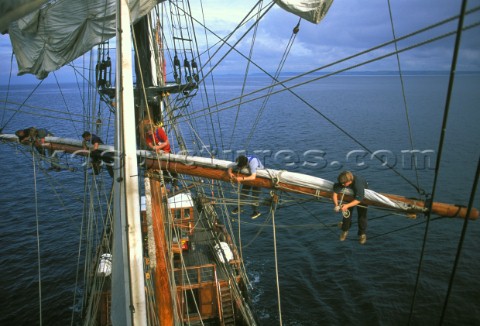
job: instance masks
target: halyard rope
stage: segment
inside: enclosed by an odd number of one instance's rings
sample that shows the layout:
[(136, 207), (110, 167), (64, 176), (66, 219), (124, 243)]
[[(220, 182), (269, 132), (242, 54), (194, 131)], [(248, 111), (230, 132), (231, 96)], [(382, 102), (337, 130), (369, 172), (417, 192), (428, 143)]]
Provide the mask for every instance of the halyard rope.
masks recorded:
[(38, 271), (39, 300), (39, 320), (41, 326), (42, 324), (42, 290), (41, 265), (40, 246), (39, 227), (38, 208), (37, 185), (36, 167), (35, 156), (35, 152), (32, 144), (32, 160), (34, 180), (34, 186), (35, 208), (36, 227), (37, 249)]

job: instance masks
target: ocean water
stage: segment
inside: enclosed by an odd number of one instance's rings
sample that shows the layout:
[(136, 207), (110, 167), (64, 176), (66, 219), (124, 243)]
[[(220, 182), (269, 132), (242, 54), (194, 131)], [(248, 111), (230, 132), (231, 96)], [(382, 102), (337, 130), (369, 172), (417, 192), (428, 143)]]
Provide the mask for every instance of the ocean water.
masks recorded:
[[(415, 219), (373, 208), (369, 209), (368, 241), (365, 246), (358, 245), (355, 213), (351, 230), (346, 242), (339, 242), (339, 215), (334, 213), (331, 202), (279, 193), (280, 202), (272, 217), (267, 206), (262, 207), (262, 216), (255, 220), (242, 219), (242, 251), (252, 287), (251, 294), (260, 325), (361, 325), (408, 325), (438, 325), (443, 315), (443, 325), (480, 325), (480, 252), (477, 248), (480, 231), (479, 221), (432, 217), (427, 227), (426, 218), (420, 215)], [(405, 76), (405, 104), (398, 76), (342, 76), (318, 81), (291, 90), (305, 101), (285, 91), (270, 97), (262, 110), (263, 99), (251, 102), (237, 113), (236, 105), (217, 114), (222, 126), (204, 144), (220, 158), (231, 159), (244, 149), (261, 157), (266, 167), (304, 173), (332, 180), (343, 170), (348, 169), (367, 177), (371, 190), (417, 198), (416, 184), (427, 194), (434, 194), (435, 201), (467, 205), (472, 190), (480, 149), (479, 76), (457, 76), (444, 135), (443, 150), (436, 179), (435, 174), (449, 76)], [(3, 169), (0, 191), (0, 286), (1, 298), (0, 325), (40, 325), (69, 325), (83, 291), (76, 289), (79, 244), (77, 240), (82, 224), (83, 198), (83, 169), (46, 174), (34, 169), (31, 156), (9, 144), (1, 144), (0, 159)], [(74, 97), (75, 86), (59, 93), (54, 85), (43, 85), (27, 104), (36, 115), (15, 113), (17, 106), (33, 87), (20, 85), (9, 90), (8, 106), (1, 119), (5, 134), (34, 125), (46, 127), (59, 136), (78, 137), (85, 127), (76, 113), (81, 114), (81, 99)], [(224, 77), (217, 87), (219, 99), (225, 101), (241, 91), (241, 79)], [(247, 92), (268, 84), (263, 78), (255, 78), (248, 82)], [(198, 119), (195, 126), (204, 134), (211, 133), (210, 121)], [(66, 104), (71, 110), (64, 118), (57, 112), (48, 112), (36, 108), (52, 107), (63, 112)], [(418, 170), (414, 171), (410, 153), (412, 149), (419, 151)], [(108, 126), (104, 128), (104, 139), (111, 139), (111, 130)], [(393, 169), (389, 169), (371, 153), (383, 158)], [(480, 208), (478, 192), (474, 198), (474, 206)], [(7, 91), (1, 88), (0, 104)], [(106, 126), (111, 118), (107, 113), (104, 120)], [(262, 199), (268, 198), (269, 192), (263, 191)]]

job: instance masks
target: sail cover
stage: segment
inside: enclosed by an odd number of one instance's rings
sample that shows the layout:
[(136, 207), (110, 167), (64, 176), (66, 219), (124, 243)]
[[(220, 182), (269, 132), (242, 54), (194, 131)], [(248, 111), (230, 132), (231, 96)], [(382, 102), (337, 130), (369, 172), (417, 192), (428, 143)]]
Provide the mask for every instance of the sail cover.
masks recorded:
[(304, 19), (313, 23), (318, 24), (325, 16), (331, 5), (334, 0), (276, 0), (277, 5), (290, 12)]
[[(55, 71), (88, 51), (94, 46), (115, 36), (116, 14), (116, 0), (60, 0), (48, 4), (41, 8), (11, 23), (8, 28), (12, 45), (17, 61), (19, 75), (30, 73), (41, 79), (47, 77), (49, 72)], [(132, 21), (134, 22), (150, 12), (153, 7), (157, 4), (158, 0), (128, 0)]]

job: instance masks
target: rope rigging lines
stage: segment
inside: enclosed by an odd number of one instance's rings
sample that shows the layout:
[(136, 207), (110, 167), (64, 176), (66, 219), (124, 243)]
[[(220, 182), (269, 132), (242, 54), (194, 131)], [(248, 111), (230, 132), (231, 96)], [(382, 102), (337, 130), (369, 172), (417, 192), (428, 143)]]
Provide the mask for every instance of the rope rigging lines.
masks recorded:
[[(272, 85), (277, 81), (281, 73), (287, 58), (290, 52), (295, 40), (297, 34), (299, 30), (301, 20), (300, 18), (297, 24), (293, 29), (291, 36), (286, 46), (286, 48), (283, 54), (272, 81)], [(273, 86), (268, 91), (268, 95), (264, 99), (259, 110), (252, 127), (248, 135), (246, 140), (245, 147), (248, 148), (251, 140), (260, 121), (260, 117), (266, 108), (270, 95), (273, 91)]]
[(6, 106), (8, 98), (10, 93), (11, 79), (12, 75), (13, 59), (14, 55), (12, 50), (12, 53), (10, 59), (9, 79), (7, 85), (7, 90), (5, 96), (4, 104), (3, 107), (4, 111), (2, 114), (2, 118), (0, 122), (0, 133), (2, 133), (5, 125), (4, 122), (6, 110)]
[[(417, 292), (419, 287), (421, 271), (423, 263), (429, 231), (429, 226), (431, 215), (430, 211), (437, 191), (437, 185), (444, 146), (445, 136), (450, 108), (452, 94), (459, 51), (461, 38), (464, 27), (463, 25), (466, 12), (467, 1), (463, 0), (458, 18), (458, 22), (455, 43), (450, 71), (449, 82), (441, 130), (440, 139), (438, 146), (437, 157), (435, 169), (434, 180), (432, 186), (432, 192), (431, 199), (429, 202), (429, 209), (426, 215), (426, 223), (423, 242), (417, 272), (414, 292), (412, 298), (408, 323), (410, 324), (413, 316)], [(453, 270), (449, 286), (449, 290), (446, 297), (441, 319), (441, 324), (443, 320), (448, 300), (448, 295), (453, 281), (455, 269)], [(478, 180), (479, 175), (480, 161), (479, 162), (474, 183), (475, 187), (472, 189), (471, 196), (473, 198)], [(460, 242), (456, 260), (457, 262), (461, 251), (461, 244)], [(462, 233), (462, 240), (464, 236), (465, 227)]]
[[(468, 224), (469, 222), (467, 217), (464, 221), (455, 259), (447, 291), (440, 321), (440, 325), (442, 325), (446, 316), (447, 307), (452, 290), (454, 281), (463, 247), (464, 242), (466, 237), (466, 233)], [(473, 204), (478, 186), (478, 184), (480, 177), (480, 156), (477, 163), (477, 168), (475, 177), (473, 182), (470, 196), (468, 206), (468, 211), (470, 211), (473, 206)]]
[[(15, 111), (10, 117), (0, 128), (2, 130), (6, 127), (9, 122), (14, 118), (16, 114), (20, 112), (21, 109), (30, 98), (40, 86), (42, 84), (43, 80), (40, 80), (35, 87), (29, 94), (25, 99), (17, 108)], [(10, 89), (10, 86), (9, 87)]]
[[(408, 132), (410, 144), (410, 148), (413, 152), (414, 147), (412, 131), (409, 115), (405, 89), (403, 74), (401, 66), (401, 63), (398, 51), (398, 43), (395, 41), (394, 43), (396, 55), (395, 54), (396, 58), (401, 85), (403, 104), (404, 104), (406, 121), (407, 121)], [(396, 36), (390, 0), (388, 0), (388, 7), (393, 39), (396, 40), (397, 38)], [(417, 167), (417, 160), (414, 160), (415, 168), (414, 167), (416, 179), (416, 189), (421, 189), (419, 179)]]
[[(437, 28), (458, 18), (458, 16), (455, 16), (438, 23), (417, 31), (387, 42), (338, 60), (301, 74), (296, 75), (268, 86), (256, 89), (249, 93), (241, 95), (243, 98), (257, 94), (267, 90), (275, 86), (282, 85), (305, 77), (312, 74), (351, 60), (387, 46), (391, 45), (397, 42), (406, 40), (431, 29)], [(406, 47), (402, 49), (384, 54), (362, 62), (323, 74), (314, 78), (302, 81), (287, 88), (271, 92), (274, 94), (290, 90), (309, 83), (348, 71), (361, 66), (398, 54), (453, 35), (457, 32), (451, 31), (419, 43)], [(231, 102), (236, 101), (240, 98), (236, 97), (220, 103), (216, 107), (221, 107), (215, 112), (219, 112), (236, 106), (236, 104), (226, 105)], [(259, 95), (258, 97), (250, 98), (242, 103), (246, 104), (260, 99), (268, 95)], [(480, 21), (463, 28), (464, 30), (480, 26)], [(210, 108), (204, 108), (195, 112), (198, 115), (203, 114), (203, 111), (210, 109)], [(466, 13), (473, 13), (480, 10), (479, 6)], [(196, 118), (195, 115), (189, 118)]]
[(38, 298), (39, 306), (39, 320), (41, 326), (43, 324), (42, 311), (42, 285), (41, 262), (41, 256), (40, 241), (39, 220), (38, 205), (37, 186), (36, 165), (35, 156), (35, 152), (32, 151), (32, 163), (33, 167), (34, 185), (34, 194), (35, 212), (36, 230), (37, 250), (38, 272), (38, 278), (39, 300)]
[[(303, 216), (297, 223), (292, 225), (291, 221), (285, 225), (277, 225), (277, 227), (286, 228), (308, 228), (312, 227), (311, 218), (318, 223), (317, 227), (326, 228), (336, 227), (337, 223), (328, 224), (329, 216), (333, 216), (330, 208), (331, 200), (326, 198), (306, 198), (300, 194), (294, 194), (282, 191), (282, 189), (278, 189), (265, 196), (261, 196), (259, 208), (264, 207), (270, 207), (275, 203), (276, 207), (276, 211), (288, 210), (294, 206), (308, 214), (308, 216)], [(237, 208), (255, 204), (254, 198), (246, 195), (240, 199), (240, 189), (237, 184), (227, 183), (225, 187), (225, 182), (219, 182), (213, 186), (212, 195), (204, 198), (209, 200), (215, 205)], [(370, 220), (375, 220), (395, 215), (405, 217), (405, 214), (396, 213), (390, 209), (382, 208), (378, 208), (371, 206), (370, 209), (380, 212), (386, 212), (385, 215), (370, 218)], [(238, 215), (237, 213), (230, 214), (224, 212), (226, 221), (230, 219), (235, 220), (240, 216), (242, 220), (241, 224), (252, 224), (244, 220), (245, 214)], [(203, 182), (193, 182), (186, 179), (183, 182), (195, 184), (195, 188), (202, 187), (210, 187), (211, 186)], [(403, 227), (388, 231), (384, 234), (387, 234), (402, 230)], [(260, 225), (264, 225), (269, 222), (270, 217), (266, 217), (265, 221)], [(328, 208), (323, 205), (328, 203)], [(274, 203), (272, 198), (276, 198)], [(279, 194), (275, 193), (279, 190)], [(213, 194), (218, 192), (218, 195)], [(252, 223), (259, 226), (257, 223)]]
[[(246, 23), (247, 16), (237, 28), (225, 38), (218, 37), (221, 44), (218, 48), (208, 47), (208, 60), (204, 63), (200, 62), (200, 57), (196, 35), (187, 34), (180, 19), (190, 17), (193, 27), (193, 17), (184, 14), (188, 9), (180, 8), (180, 3), (174, 1), (171, 5), (172, 15), (171, 27), (179, 32), (177, 41), (168, 52), (174, 64), (173, 79), (184, 79), (188, 82), (201, 82), (211, 78), (214, 87), (213, 71), (222, 62), (226, 61), (229, 54), (235, 52), (239, 54), (247, 60), (241, 92), (240, 96), (222, 101), (218, 97), (211, 98), (206, 87), (198, 95), (202, 95), (203, 106), (197, 108), (192, 96), (183, 92), (171, 96), (171, 100), (164, 100), (161, 105), (165, 105), (165, 113), (162, 118), (173, 144), (175, 138), (181, 151), (189, 150), (184, 139), (188, 136), (205, 157), (215, 158), (217, 154), (216, 149), (235, 144), (235, 133), (240, 130), (240, 110), (258, 103), (258, 112), (251, 114), (251, 124), (248, 134), (243, 133), (241, 143), (248, 151), (260, 124), (261, 118), (272, 96), (286, 91), (301, 101), (307, 107), (368, 152), (374, 154), (372, 150), (340, 124), (326, 114), (323, 110), (296, 93), (296, 88), (330, 76), (337, 75), (388, 57), (396, 57), (401, 86), (410, 144), (412, 151), (414, 146), (401, 65), (399, 55), (404, 52), (457, 34), (458, 44), (462, 31), (479, 26), (480, 22), (475, 22), (467, 26), (460, 24), (457, 32), (446, 32), (422, 41), (399, 48), (398, 43), (414, 37), (425, 31), (434, 29), (463, 15), (456, 16), (402, 37), (397, 37), (389, 4), (390, 16), (393, 40), (296, 76), (284, 80), (280, 80), (283, 69), (299, 29), (300, 20), (294, 29), (275, 73), (271, 76), (267, 71), (261, 70), (271, 79), (268, 84), (252, 91), (247, 91), (247, 78), (253, 66), (259, 67), (253, 60), (254, 45), (259, 22), (271, 7), (265, 8), (258, 7), (257, 19), (233, 46), (228, 43), (236, 35), (232, 34)], [(255, 199), (248, 196), (241, 197), (241, 184), (220, 181), (206, 181), (200, 177), (178, 176), (185, 190), (194, 188), (197, 194), (205, 195), (204, 199), (211, 201), (214, 212), (230, 230), (235, 230), (234, 243), (238, 244), (242, 257), (243, 250), (259, 239), (263, 232), (272, 226), (271, 233), (273, 240), (279, 316), (282, 324), (277, 244), (283, 230), (306, 230), (334, 234), (338, 233), (337, 226), (338, 215), (333, 215), (330, 208), (331, 200), (318, 197), (314, 198), (290, 193), (277, 182), (277, 187), (266, 196), (260, 205), (269, 211), (262, 219), (251, 221), (245, 214), (241, 214), (241, 207), (253, 204)], [(105, 241), (104, 234), (98, 234), (100, 229), (106, 230), (112, 225), (110, 201), (104, 188), (107, 182), (95, 176), (89, 178), (88, 169), (84, 169), (84, 198), (80, 199), (84, 204), (84, 216), (92, 216), (92, 220), (83, 220), (81, 232), (92, 242), (79, 243), (79, 252), (77, 278), (81, 269), (80, 262), (80, 251), (87, 247), (87, 252), (95, 252), (94, 245)], [(28, 98), (20, 104), (6, 124), (10, 122), (21, 109), (30, 108), (37, 114), (37, 110), (43, 110), (38, 115), (71, 121), (74, 128), (74, 133), (79, 134), (77, 122), (82, 122), (86, 129), (95, 128), (103, 131), (100, 106), (93, 93), (94, 88), (89, 88), (91, 93), (84, 98), (84, 113), (79, 115), (68, 108), (68, 95), (60, 89), (59, 95), (68, 112), (68, 118), (57, 117), (57, 110), (46, 111), (41, 108), (27, 105)], [(429, 222), (441, 219), (430, 217), (430, 212), (426, 220), (403, 227), (389, 226), (390, 229), (376, 234), (368, 239), (374, 239), (421, 225), (426, 224), (424, 246), (427, 238)], [(234, 108), (236, 112), (231, 133), (224, 138), (224, 130), (219, 112)], [(415, 165), (416, 181), (412, 182), (393, 167), (389, 167), (423, 196), (425, 192), (420, 185), (417, 168)], [(244, 55), (235, 47), (252, 31), (252, 42), (248, 55)], [(378, 208), (376, 215), (368, 220), (383, 220), (394, 215), (392, 210)], [(439, 148), (431, 202), (435, 196), (436, 184), (442, 153), (443, 133)], [(450, 97), (452, 86), (450, 84), (442, 129), (446, 130)], [(97, 71), (97, 81), (105, 82), (106, 70)], [(142, 83), (143, 94), (139, 93), (148, 108), (146, 85)], [(379, 54), (375, 52), (387, 46), (394, 46), (395, 50)], [(477, 174), (472, 192), (473, 197), (477, 186), (479, 173), (477, 168)], [(239, 208), (239, 215), (231, 214), (229, 207)], [(455, 57), (451, 69), (451, 83), (455, 73)], [(196, 62), (203, 68), (198, 71), (198, 81), (195, 77)], [(159, 178), (165, 185), (164, 171), (159, 170)], [(277, 223), (280, 216), (286, 216), (286, 223)], [(5, 113), (7, 104), (19, 104), (5, 98)], [(314, 74), (323, 72), (330, 68), (336, 69), (319, 76)], [(97, 57), (103, 61), (108, 53), (103, 53)], [(148, 120), (154, 121), (153, 117), (147, 109)], [(180, 239), (179, 229), (173, 231), (175, 236)], [(181, 254), (181, 267), (187, 270)], [(420, 261), (417, 278), (418, 287), (421, 265)], [(141, 69), (138, 81), (144, 82)], [(60, 88), (60, 84), (55, 74), (56, 87)], [(188, 39), (189, 49), (185, 49), (184, 44)], [(459, 245), (457, 261), (461, 252), (461, 245)], [(479, 11), (480, 7), (476, 7), (469, 12)], [(95, 71), (90, 63), (89, 73)], [(38, 163), (38, 156), (34, 153), (33, 158)], [(445, 312), (448, 300), (449, 289), (445, 303)], [(454, 269), (450, 285), (452, 285), (455, 273)], [(151, 284), (147, 282), (146, 286), (150, 292)], [(204, 228), (196, 222), (195, 228)], [(85, 270), (91, 270), (91, 266), (85, 265)], [(414, 295), (410, 318), (413, 313)], [(362, 59), (366, 55), (373, 55), (367, 59)], [(106, 244), (105, 249), (110, 252), (110, 247)], [(221, 56), (217, 63), (212, 60)], [(373, 156), (382, 162), (382, 157)], [(191, 283), (186, 273), (186, 282)], [(192, 291), (193, 300), (197, 299)], [(83, 84), (87, 88), (93, 85)], [(104, 203), (108, 206), (96, 206)], [(468, 217), (464, 223), (466, 229)], [(215, 149), (209, 147), (214, 143)], [(363, 60), (355, 62), (355, 58)], [(47, 162), (47, 158), (39, 157)], [(149, 302), (153, 307), (155, 302)], [(197, 306), (196, 300), (192, 305)], [(307, 207), (306, 203), (313, 205)]]
[[(397, 43), (414, 37), (420, 34), (442, 26), (457, 19), (459, 16), (455, 16), (398, 38), (394, 36), (393, 40), (379, 45), (345, 58), (336, 61), (305, 73), (287, 79), (280, 82), (273, 76), (271, 76), (275, 82), (268, 86), (258, 89), (246, 94), (242, 93), (239, 97), (232, 98), (223, 102), (215, 104), (215, 107), (209, 107), (198, 110), (185, 117), (181, 117), (177, 122), (181, 122), (186, 119), (195, 120), (204, 115), (204, 111), (208, 109), (208, 115), (236, 107), (238, 108), (240, 104), (234, 103), (238, 101), (244, 106), (258, 100), (267, 98), (273, 95), (284, 91), (288, 91), (298, 97), (310, 108), (320, 115), (333, 126), (363, 148), (381, 162), (384, 163), (383, 158), (378, 156), (370, 149), (366, 145), (361, 143), (357, 138), (349, 134), (346, 130), (319, 110), (294, 93), (292, 89), (300, 86), (309, 83), (359, 67), (394, 55), (397, 56), (401, 53), (447, 37), (455, 34), (457, 32), (447, 32), (440, 35), (401, 49), (397, 49)], [(314, 73), (370, 53), (392, 44), (396, 47), (395, 51), (349, 66), (325, 74), (287, 87), (286, 84)], [(387, 164), (390, 169), (414, 188), (421, 195), (425, 195), (425, 191), (419, 187), (418, 182), (414, 183), (392, 166)], [(478, 22), (465, 27), (464, 30), (478, 26), (480, 23)], [(476, 7), (466, 13), (470, 14), (480, 10), (480, 7)], [(279, 90), (273, 91), (274, 86), (282, 86), (283, 88)], [(268, 94), (258, 94), (266, 90)], [(408, 121), (408, 111), (405, 107), (407, 118)], [(226, 44), (227, 40), (224, 40), (217, 36)], [(250, 62), (250, 58), (243, 56)], [(213, 112), (211, 108), (217, 108)], [(234, 49), (235, 45), (230, 47)]]

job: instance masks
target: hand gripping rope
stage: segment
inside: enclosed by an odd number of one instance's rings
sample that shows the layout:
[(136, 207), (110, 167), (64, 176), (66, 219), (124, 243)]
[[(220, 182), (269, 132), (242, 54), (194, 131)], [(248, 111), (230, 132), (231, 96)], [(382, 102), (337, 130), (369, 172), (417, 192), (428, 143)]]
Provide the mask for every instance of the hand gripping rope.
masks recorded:
[[(342, 195), (338, 206), (336, 206), (334, 210), (337, 212), (339, 212), (341, 210), (342, 204), (346, 190), (346, 188), (343, 188), (342, 193)], [(350, 210), (341, 211), (344, 218), (349, 218), (350, 216)]]

